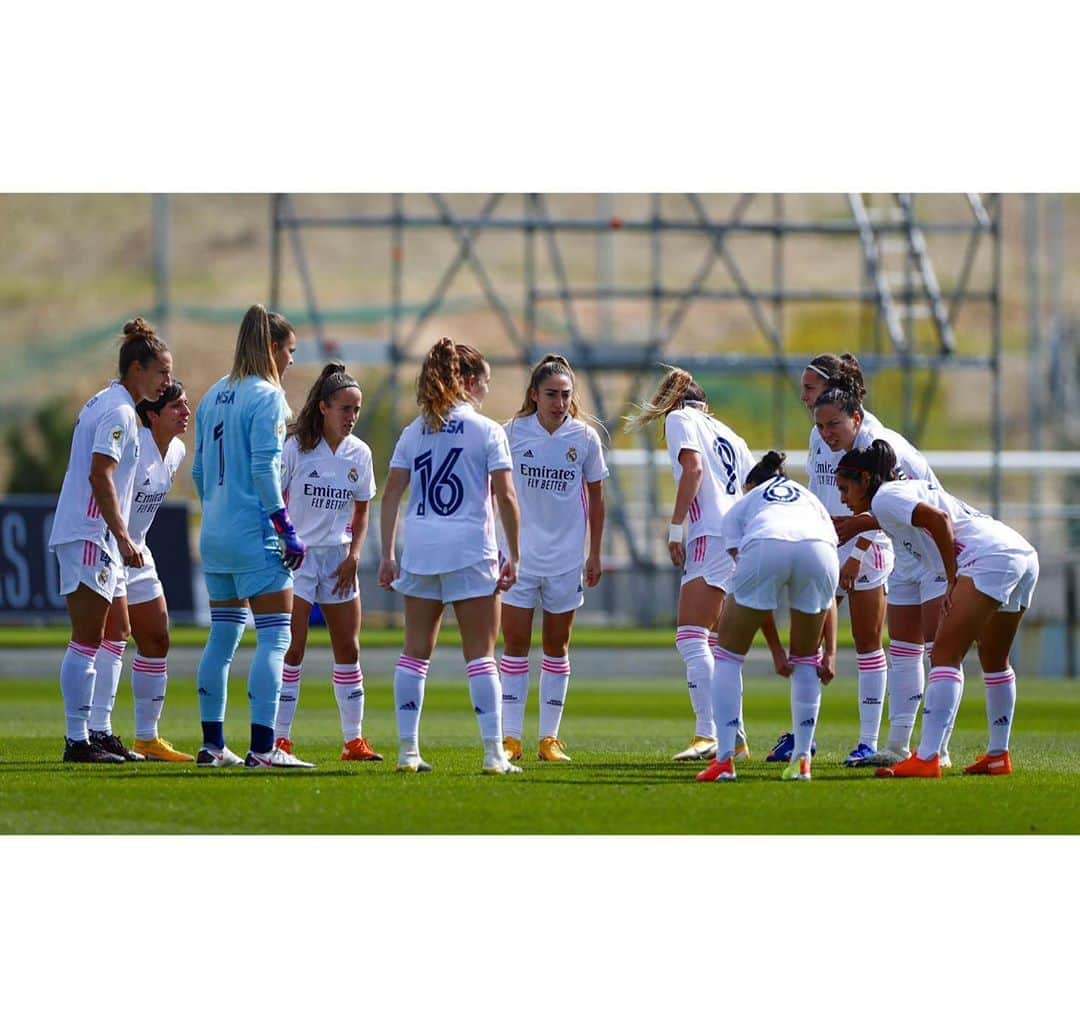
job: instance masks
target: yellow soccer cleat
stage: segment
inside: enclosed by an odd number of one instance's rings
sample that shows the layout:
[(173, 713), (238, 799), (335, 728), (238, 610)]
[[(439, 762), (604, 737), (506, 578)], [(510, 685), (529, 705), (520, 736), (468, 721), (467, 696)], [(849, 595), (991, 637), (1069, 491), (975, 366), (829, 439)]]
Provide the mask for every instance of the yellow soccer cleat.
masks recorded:
[(564, 750), (562, 742), (556, 736), (548, 736), (540, 739), (538, 750), (538, 759), (550, 762), (571, 762), (571, 759)]
[(502, 746), (507, 759), (513, 761), (520, 761), (522, 758), (522, 749), (521, 740), (515, 738), (511, 736), (505, 736), (502, 741)]
[(811, 781), (811, 757), (807, 754), (793, 755), (791, 762), (784, 769), (781, 776), (782, 780), (789, 781)]
[(183, 763), (188, 762), (194, 762), (195, 756), (175, 750), (170, 742), (159, 737), (149, 740), (135, 739), (133, 746), (134, 751), (150, 761), (173, 762)]
[(712, 760), (716, 758), (717, 752), (717, 743), (715, 738), (695, 736), (686, 749), (674, 755), (671, 760), (678, 761), (703, 760)]
[(733, 755), (734, 761), (748, 761), (751, 757), (751, 752), (746, 735), (740, 730), (737, 734), (736, 743)]

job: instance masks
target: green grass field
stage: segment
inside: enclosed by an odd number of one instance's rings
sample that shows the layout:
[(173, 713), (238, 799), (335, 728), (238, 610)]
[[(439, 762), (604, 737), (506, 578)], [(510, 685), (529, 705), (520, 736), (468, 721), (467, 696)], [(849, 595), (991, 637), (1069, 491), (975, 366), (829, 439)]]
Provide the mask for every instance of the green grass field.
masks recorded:
[[(430, 681), (421, 728), (422, 749), (435, 773), (420, 776), (394, 774), (395, 733), (389, 681), (370, 679), (365, 732), (388, 759), (381, 764), (341, 763), (337, 715), (330, 688), (306, 681), (294, 731), (298, 754), (319, 763), (311, 772), (197, 771), (189, 765), (82, 766), (61, 764), (62, 713), (55, 681), (0, 681), (6, 728), (0, 747), (0, 831), (7, 833), (480, 833), (1075, 833), (1080, 831), (1080, 687), (1075, 681), (1022, 680), (1012, 745), (1013, 777), (966, 779), (958, 769), (986, 744), (981, 682), (970, 680), (951, 747), (955, 764), (942, 781), (878, 781), (870, 770), (845, 770), (838, 765), (857, 737), (854, 684), (830, 685), (825, 694), (812, 783), (784, 783), (763, 756), (788, 719), (786, 684), (774, 679), (747, 681), (745, 711), (754, 757), (738, 766), (738, 782), (706, 785), (693, 781), (701, 765), (673, 764), (669, 758), (692, 734), (689, 706), (681, 683), (573, 681), (562, 732), (575, 762), (568, 765), (539, 764), (527, 748), (524, 775), (507, 778), (482, 776), (475, 718), (463, 683)], [(162, 734), (190, 752), (196, 747), (198, 715), (192, 681), (171, 681)], [(243, 687), (235, 682), (226, 728), (231, 747), (242, 754), (248, 741)], [(125, 677), (113, 723), (126, 740), (131, 738), (131, 700)], [(535, 683), (525, 737), (535, 739)]]

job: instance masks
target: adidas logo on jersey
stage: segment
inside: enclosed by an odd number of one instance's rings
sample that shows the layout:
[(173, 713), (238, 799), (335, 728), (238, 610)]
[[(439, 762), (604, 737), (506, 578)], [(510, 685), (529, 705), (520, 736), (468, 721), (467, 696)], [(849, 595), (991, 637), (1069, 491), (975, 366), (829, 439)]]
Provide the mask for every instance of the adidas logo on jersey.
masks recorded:
[(308, 478), (320, 478), (319, 474), (317, 470), (313, 470), (309, 473)]
[(144, 486), (150, 485), (151, 484), (151, 480), (149, 476), (147, 476), (145, 480), (142, 484)]
[(523, 456), (527, 458), (534, 458), (534, 452), (530, 449), (526, 450)]

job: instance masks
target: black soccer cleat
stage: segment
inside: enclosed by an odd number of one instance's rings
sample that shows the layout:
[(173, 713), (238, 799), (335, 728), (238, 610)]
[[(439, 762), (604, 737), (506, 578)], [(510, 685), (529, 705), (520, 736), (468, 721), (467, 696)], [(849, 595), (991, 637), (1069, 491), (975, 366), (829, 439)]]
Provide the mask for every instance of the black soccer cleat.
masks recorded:
[(91, 730), (89, 734), (91, 746), (118, 757), (124, 761), (143, 761), (146, 757), (127, 748), (116, 734)]
[(65, 739), (65, 750), (62, 758), (64, 762), (116, 764), (124, 763), (124, 758), (95, 746), (89, 741)]

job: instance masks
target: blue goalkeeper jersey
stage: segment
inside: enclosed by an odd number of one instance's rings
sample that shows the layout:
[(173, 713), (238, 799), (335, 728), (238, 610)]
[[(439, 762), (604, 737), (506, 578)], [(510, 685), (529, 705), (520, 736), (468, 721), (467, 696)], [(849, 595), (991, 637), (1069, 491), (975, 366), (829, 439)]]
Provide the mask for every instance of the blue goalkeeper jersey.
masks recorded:
[(280, 477), (280, 465), (288, 411), (283, 392), (260, 377), (249, 376), (239, 380), (220, 379), (201, 400), (196, 413), (196, 443), (192, 475), (202, 506), (201, 555), (204, 572), (235, 574), (261, 570), (267, 566), (268, 554), (280, 555), (281, 547), (268, 515), (284, 506)]

